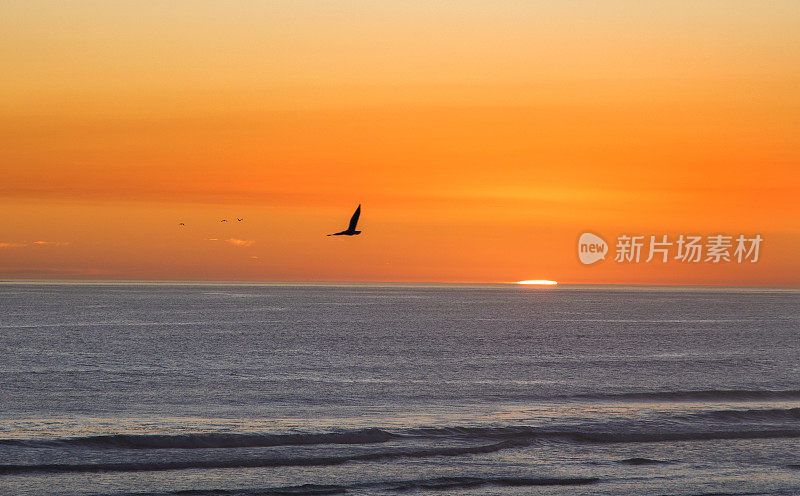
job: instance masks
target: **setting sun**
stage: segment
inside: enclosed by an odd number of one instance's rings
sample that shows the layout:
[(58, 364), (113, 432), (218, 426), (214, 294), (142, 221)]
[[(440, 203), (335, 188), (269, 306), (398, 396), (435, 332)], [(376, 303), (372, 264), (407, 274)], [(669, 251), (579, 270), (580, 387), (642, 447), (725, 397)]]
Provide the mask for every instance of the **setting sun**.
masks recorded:
[(541, 279), (543, 280), (525, 280), (519, 281), (515, 284), (524, 285), (542, 285), (553, 286), (558, 284), (557, 281), (549, 280), (545, 280)]

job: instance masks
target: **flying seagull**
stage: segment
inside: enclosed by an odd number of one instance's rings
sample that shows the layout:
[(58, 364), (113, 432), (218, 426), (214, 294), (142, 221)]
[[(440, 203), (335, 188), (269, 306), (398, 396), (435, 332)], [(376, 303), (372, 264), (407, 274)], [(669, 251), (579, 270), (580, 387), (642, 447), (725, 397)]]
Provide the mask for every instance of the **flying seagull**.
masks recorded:
[(241, 222), (245, 219), (241, 218), (238, 218), (237, 216), (237, 221), (240, 222)]
[(227, 219), (223, 219), (219, 222), (227, 222)]
[(184, 226), (186, 225), (182, 222), (178, 224), (180, 225), (178, 226)]
[(326, 235), (329, 236), (334, 236), (343, 235), (350, 236), (357, 235), (361, 233), (361, 231), (355, 230), (360, 216), (361, 210), (361, 206), (360, 203), (352, 216), (348, 227), (346, 230), (331, 234)]

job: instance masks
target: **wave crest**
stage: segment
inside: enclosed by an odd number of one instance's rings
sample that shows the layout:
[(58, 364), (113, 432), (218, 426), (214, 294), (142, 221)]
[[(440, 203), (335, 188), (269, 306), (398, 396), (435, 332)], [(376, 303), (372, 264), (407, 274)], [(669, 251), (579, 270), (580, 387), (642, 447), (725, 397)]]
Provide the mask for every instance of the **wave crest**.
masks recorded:
[(778, 408), (774, 409), (757, 409), (735, 410), (719, 410), (689, 414), (684, 416), (685, 419), (693, 419), (697, 418), (728, 422), (735, 421), (795, 421), (800, 420), (800, 408), (793, 408), (783, 409)]
[(628, 392), (624, 393), (592, 393), (575, 395), (570, 397), (578, 399), (611, 400), (624, 400), (633, 401), (637, 400), (652, 401), (684, 401), (707, 400), (728, 400), (732, 401), (800, 399), (800, 390), (689, 390), (685, 391)]
[(26, 440), (0, 439), (0, 445), (8, 445), (32, 447), (52, 447), (65, 446), (88, 447), (97, 449), (112, 448), (135, 449), (191, 449), (295, 446), (329, 444), (366, 444), (383, 443), (397, 436), (377, 428), (368, 428), (350, 431), (326, 433), (256, 434), (206, 433), (175, 435), (137, 435), (127, 434), (94, 436), (48, 440)]
[(373, 461), (398, 458), (421, 458), (441, 456), (461, 456), (473, 454), (484, 454), (512, 448), (524, 446), (524, 442), (506, 441), (487, 445), (423, 448), (401, 448), (392, 450), (336, 456), (257, 458), (169, 461), (102, 463), (70, 464), (10, 464), (0, 465), (0, 475), (9, 475), (31, 473), (85, 473), (108, 472), (139, 472), (196, 469), (239, 468), (252, 468), (294, 466), (327, 466), (338, 465), (354, 461)]

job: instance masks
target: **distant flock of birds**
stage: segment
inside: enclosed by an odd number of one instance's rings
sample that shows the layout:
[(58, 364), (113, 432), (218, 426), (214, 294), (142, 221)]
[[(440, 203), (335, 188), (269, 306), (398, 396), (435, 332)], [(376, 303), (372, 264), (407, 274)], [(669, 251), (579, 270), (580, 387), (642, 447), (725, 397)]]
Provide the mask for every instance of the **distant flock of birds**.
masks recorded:
[[(362, 231), (356, 229), (357, 224), (360, 216), (361, 210), (361, 205), (359, 204), (357, 208), (351, 217), (349, 224), (347, 229), (336, 233), (329, 234), (326, 236), (341, 236), (339, 235), (351, 236), (361, 234)], [(236, 217), (236, 222), (243, 222), (245, 218), (240, 218)], [(185, 227), (185, 222), (181, 222), (177, 225), (180, 227)], [(228, 222), (228, 219), (221, 219), (220, 222)]]
[[(181, 222), (177, 225), (179, 225), (179, 227), (185, 227), (185, 223)], [(241, 222), (245, 219), (241, 218), (237, 218), (235, 219), (239, 222)], [(220, 222), (228, 222), (228, 219), (221, 219)]]

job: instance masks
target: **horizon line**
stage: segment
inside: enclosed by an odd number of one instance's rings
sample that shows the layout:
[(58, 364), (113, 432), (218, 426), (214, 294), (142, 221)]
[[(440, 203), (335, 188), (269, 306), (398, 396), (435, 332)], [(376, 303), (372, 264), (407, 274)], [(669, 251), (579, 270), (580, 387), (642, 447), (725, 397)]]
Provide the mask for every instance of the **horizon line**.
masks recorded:
[(113, 285), (217, 285), (292, 285), (296, 286), (353, 285), (454, 286), (518, 286), (529, 290), (542, 289), (556, 289), (560, 287), (592, 286), (607, 287), (650, 287), (673, 288), (730, 288), (753, 289), (800, 289), (800, 286), (762, 285), (741, 285), (710, 283), (668, 283), (646, 282), (559, 282), (555, 285), (543, 286), (531, 286), (521, 285), (516, 281), (385, 281), (375, 280), (353, 281), (319, 280), (211, 280), (189, 279), (185, 280), (157, 279), (28, 279), (0, 278), (0, 284), (38, 284)]

